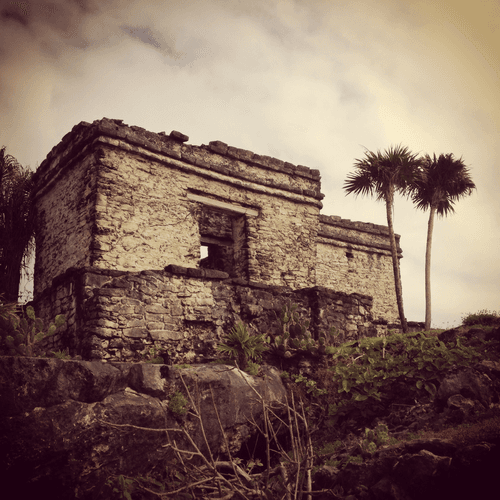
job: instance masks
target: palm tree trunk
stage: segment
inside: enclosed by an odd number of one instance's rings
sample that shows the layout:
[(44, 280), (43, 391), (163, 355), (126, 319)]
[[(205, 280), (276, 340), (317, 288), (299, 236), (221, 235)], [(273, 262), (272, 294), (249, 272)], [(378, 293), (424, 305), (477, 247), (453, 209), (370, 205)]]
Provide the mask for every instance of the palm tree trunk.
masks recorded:
[(429, 219), (428, 223), (427, 242), (426, 246), (425, 267), (425, 298), (426, 302), (425, 323), (425, 330), (430, 330), (431, 326), (431, 284), (430, 280), (431, 260), (431, 255), (432, 239), (434, 220), (434, 215), (437, 207), (431, 205)]
[(386, 198), (386, 208), (391, 250), (393, 265), (393, 269), (395, 284), (396, 297), (400, 320), (403, 333), (407, 333), (408, 328), (404, 312), (403, 303), (402, 288), (399, 263), (397, 251), (393, 222), (392, 211), (394, 199), (394, 189)]

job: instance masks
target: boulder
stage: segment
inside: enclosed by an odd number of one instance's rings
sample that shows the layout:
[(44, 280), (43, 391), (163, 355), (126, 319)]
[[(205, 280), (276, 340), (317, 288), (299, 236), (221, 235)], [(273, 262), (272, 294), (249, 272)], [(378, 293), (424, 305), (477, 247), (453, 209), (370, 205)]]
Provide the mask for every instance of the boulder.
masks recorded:
[(0, 357), (0, 481), (3, 498), (27, 498), (33, 495), (56, 499), (99, 498), (109, 477), (120, 475), (138, 476), (158, 467), (164, 469), (174, 457), (172, 446), (190, 451), (223, 456), (235, 452), (258, 431), (252, 422), (260, 423), (264, 406), (277, 406), (286, 401), (286, 393), (276, 368), (262, 367), (262, 377), (253, 377), (233, 367), (222, 365), (195, 365), (184, 368), (142, 363), (110, 363), (36, 358)]
[(441, 383), (436, 395), (436, 403), (445, 405), (451, 396), (460, 394), (465, 398), (478, 401), (482, 404), (487, 407), (498, 399), (498, 397), (494, 390), (490, 377), (475, 368), (467, 368), (447, 375)]
[(436, 455), (427, 450), (423, 449), (415, 454), (406, 454), (402, 456), (394, 466), (393, 473), (400, 486), (404, 487), (407, 492), (411, 492), (412, 496), (419, 498), (432, 495), (436, 490), (440, 482), (449, 470), (452, 460), (450, 457)]

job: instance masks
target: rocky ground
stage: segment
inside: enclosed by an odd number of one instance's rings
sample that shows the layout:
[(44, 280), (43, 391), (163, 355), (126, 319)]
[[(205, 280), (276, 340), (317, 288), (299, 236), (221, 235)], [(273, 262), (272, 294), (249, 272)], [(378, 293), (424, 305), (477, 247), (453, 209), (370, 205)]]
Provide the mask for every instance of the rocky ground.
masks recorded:
[[(365, 422), (347, 420), (337, 429), (322, 436), (322, 443), (329, 441), (335, 445), (320, 447), (319, 452), (323, 463), (314, 474), (314, 489), (323, 491), (317, 498), (360, 500), (408, 500), (458, 498), (498, 498), (498, 473), (500, 469), (500, 373), (499, 326), (481, 327), (458, 327), (441, 333), (438, 338), (446, 342), (460, 340), (468, 345), (482, 345), (481, 340), (493, 340), (488, 357), (497, 359), (483, 360), (467, 368), (455, 368), (444, 374), (436, 395), (432, 400), (396, 403), (385, 409), (380, 416)], [(368, 449), (367, 428), (375, 431), (371, 434), (372, 450)], [(377, 434), (381, 437), (377, 444)]]
[[(448, 346), (460, 344), (479, 352), (472, 363), (452, 366), (441, 372), (433, 397), (425, 391), (416, 392), (401, 383), (392, 384), (382, 403), (374, 404), (366, 414), (348, 411), (333, 425), (327, 407), (337, 396), (337, 386), (321, 386), (332, 379), (332, 359), (325, 355), (285, 357), (273, 367), (262, 367), (259, 378), (223, 365), (166, 366), (141, 363), (108, 363), (37, 358), (0, 358), (0, 481), (3, 498), (27, 499), (35, 495), (57, 499), (119, 499), (143, 500), (156, 498), (293, 499), (309, 497), (300, 491), (307, 489), (311, 500), (415, 500), (498, 497), (497, 476), (500, 469), (500, 325), (462, 327), (439, 333), (439, 339)], [(173, 454), (176, 446), (180, 446), (182, 428), (199, 443), (199, 449), (210, 448), (212, 455), (205, 464), (200, 453), (192, 463), (186, 455)], [(387, 356), (379, 366), (387, 368)], [(193, 484), (178, 494), (172, 492)], [(308, 470), (312, 472), (308, 488)], [(170, 436), (163, 429), (172, 428)]]

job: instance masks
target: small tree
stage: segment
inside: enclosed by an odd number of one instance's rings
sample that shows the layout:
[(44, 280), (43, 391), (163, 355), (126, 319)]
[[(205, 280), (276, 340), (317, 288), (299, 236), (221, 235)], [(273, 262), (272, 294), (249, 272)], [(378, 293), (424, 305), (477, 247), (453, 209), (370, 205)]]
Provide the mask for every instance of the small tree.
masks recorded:
[(409, 188), (422, 173), (420, 168), (421, 160), (406, 147), (399, 145), (387, 149), (382, 153), (378, 150), (376, 154), (366, 149), (364, 158), (355, 160), (356, 171), (348, 175), (344, 188), (347, 194), (364, 195), (376, 195), (376, 200), (385, 202), (391, 249), (396, 296), (400, 320), (403, 332), (407, 332), (408, 328), (404, 312), (400, 270), (393, 224), (394, 194), (398, 192), (404, 195), (408, 194)]
[(453, 154), (440, 155), (437, 159), (435, 153), (432, 158), (426, 154), (423, 163), (424, 175), (416, 179), (412, 187), (412, 199), (418, 209), (426, 210), (430, 209), (428, 225), (425, 264), (425, 294), (426, 300), (425, 329), (429, 330), (431, 326), (431, 288), (430, 275), (432, 238), (435, 213), (442, 217), (454, 212), (453, 204), (461, 198), (471, 194), (476, 187), (471, 178), (469, 172), (462, 159), (454, 158)]
[(19, 288), (22, 267), (34, 247), (34, 209), (32, 200), (33, 182), (33, 172), (21, 166), (13, 156), (5, 153), (5, 146), (0, 151), (0, 294), (4, 294), (5, 300), (11, 302), (18, 302)]

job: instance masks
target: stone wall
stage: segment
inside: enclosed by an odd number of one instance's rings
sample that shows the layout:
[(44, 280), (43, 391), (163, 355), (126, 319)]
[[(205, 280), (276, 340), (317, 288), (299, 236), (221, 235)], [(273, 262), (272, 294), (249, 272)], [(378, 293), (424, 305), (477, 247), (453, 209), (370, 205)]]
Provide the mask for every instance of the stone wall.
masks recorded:
[(273, 336), (281, 332), (279, 319), (282, 308), (287, 304), (297, 304), (301, 320), (310, 322), (309, 330), (313, 338), (335, 329), (336, 338), (330, 338), (330, 343), (351, 340), (367, 336), (384, 335), (388, 325), (373, 322), (371, 314), (372, 297), (333, 291), (322, 287), (293, 290), (287, 287), (277, 287), (228, 278), (227, 274), (216, 270), (168, 266), (166, 270), (131, 272), (93, 268), (71, 269), (54, 283), (54, 287), (40, 296), (34, 305), (46, 318), (69, 312), (68, 322), (54, 337), (46, 340), (46, 349), (68, 349), (71, 355), (80, 355), (85, 359), (138, 360), (153, 347), (169, 351), (171, 363), (204, 362), (217, 357), (216, 346), (235, 324), (243, 320), (252, 331)]
[[(391, 253), (389, 242), (388, 228), (384, 226), (341, 219), (340, 217), (320, 215), (320, 227), (317, 240), (317, 284), (347, 293), (360, 293), (373, 297), (373, 308), (372, 313), (375, 319), (384, 319), (390, 322), (399, 322), (399, 317), (396, 300)], [(400, 236), (396, 234), (396, 242), (398, 246), (398, 254), (401, 259), (402, 253), (399, 243)]]
[[(218, 140), (206, 146), (193, 146), (182, 144), (188, 138), (179, 133), (153, 134), (137, 127), (127, 127), (119, 122), (104, 119), (93, 124), (81, 123), (49, 154), (36, 173), (38, 190), (36, 202), (42, 229), (36, 257), (35, 296), (49, 286), (53, 279), (70, 267), (92, 266), (104, 269), (135, 270), (162, 269), (170, 263), (191, 267), (199, 267), (201, 244), (210, 244), (209, 251), (231, 246), (233, 263), (230, 267), (232, 275), (271, 285), (286, 285), (296, 288), (315, 285), (316, 238), (321, 200), (319, 172), (228, 146)], [(228, 234), (211, 233), (207, 219), (211, 213), (224, 215), (232, 221)]]

